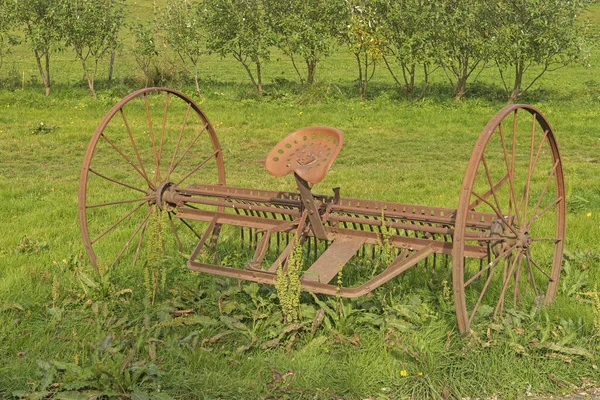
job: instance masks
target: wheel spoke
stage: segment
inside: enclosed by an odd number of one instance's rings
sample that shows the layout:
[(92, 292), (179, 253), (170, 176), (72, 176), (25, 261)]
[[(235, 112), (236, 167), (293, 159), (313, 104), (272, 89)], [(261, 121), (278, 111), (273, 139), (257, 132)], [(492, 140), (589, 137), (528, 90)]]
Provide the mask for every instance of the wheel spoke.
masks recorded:
[(544, 185), (543, 189), (532, 214), (532, 218), (527, 222), (527, 228), (528, 230), (535, 218), (535, 216), (544, 197), (549, 184), (555, 174), (557, 166), (558, 166), (560, 160), (556, 160), (550, 174), (549, 175)]
[(162, 125), (160, 142), (158, 158), (157, 173), (159, 182), (161, 181), (160, 166), (160, 162), (162, 158), (163, 145), (164, 141), (165, 132), (167, 119), (167, 115), (169, 103), (169, 92), (166, 92), (165, 105), (163, 117), (163, 121)]
[(535, 128), (537, 119), (536, 118), (537, 116), (534, 112), (533, 117), (530, 148), (529, 163), (528, 174), (524, 192), (519, 203), (521, 206), (524, 199), (523, 212), (523, 221), (527, 221), (527, 214), (529, 199), (529, 193), (534, 164), (534, 160), (535, 134)]
[(156, 186), (159, 166), (159, 163), (157, 155), (157, 151), (155, 141), (151, 116), (149, 110), (148, 98), (147, 93), (144, 93), (143, 98), (144, 98), (144, 102), (146, 114), (149, 130), (149, 137), (150, 135), (153, 150), (153, 154), (155, 162), (155, 166), (156, 170), (154, 178), (154, 183)]
[(520, 286), (519, 288), (520, 283), (521, 269), (522, 265), (523, 257), (521, 256), (516, 270), (514, 274), (514, 284), (513, 303), (513, 307), (517, 307), (517, 299), (520, 303), (521, 301), (520, 290)]
[(486, 271), (491, 268), (495, 266), (500, 260), (501, 259), (505, 257), (509, 254), (515, 249), (516, 245), (513, 245), (513, 246), (506, 250), (495, 258), (492, 262), (488, 263), (488, 265), (480, 270), (466, 282), (465, 281), (464, 286), (465, 288)]
[(530, 258), (528, 254), (526, 254), (526, 261), (528, 266), (529, 280), (531, 280), (533, 289), (534, 290), (534, 294), (537, 298), (539, 295), (539, 293), (533, 272), (533, 270), (531, 266), (532, 264), (530, 260)]
[(482, 155), (481, 160), (484, 166), (484, 167), (486, 174), (487, 180), (490, 186), (490, 190), (494, 199), (498, 212), (502, 215), (504, 215), (497, 197), (496, 192), (494, 188), (494, 184), (492, 182), (492, 178), (484, 155)]
[(473, 190), (471, 193), (489, 206), (495, 213), (504, 225), (510, 229), (516, 236), (518, 236), (517, 232), (514, 229), (506, 220), (504, 216), (488, 201), (475, 192)]
[[(521, 225), (520, 211), (517, 205), (516, 196), (514, 186), (514, 160), (515, 144), (513, 138), (513, 155), (511, 160), (509, 164), (508, 153), (506, 147), (506, 143), (501, 122), (498, 126), (502, 144), (506, 169), (509, 176), (510, 196), (509, 202), (514, 204), (515, 209), (515, 213), (517, 220), (518, 224)], [(509, 205), (509, 212), (512, 208)], [(515, 117), (516, 119), (516, 112)]]
[(549, 205), (545, 208), (538, 214), (536, 215), (537, 214), (532, 215), (532, 217), (528, 225), (529, 226), (530, 226), (532, 222), (538, 219), (542, 216), (553, 207), (555, 206), (563, 200), (563, 198), (561, 197), (559, 197)]
[(529, 262), (535, 266), (539, 271), (547, 277), (550, 282), (553, 282), (553, 280), (550, 275), (543, 270), (533, 259), (531, 256), (530, 251), (526, 252), (526, 257), (528, 261)]
[[(123, 108), (120, 108), (119, 110), (128, 133), (129, 138), (138, 161), (142, 172), (145, 179), (150, 185), (149, 179), (140, 155), (138, 150), (126, 117), (124, 113)], [(109, 139), (103, 134), (102, 136), (107, 140)], [(130, 163), (133, 167), (133, 163), (126, 158)], [(122, 157), (125, 155), (121, 153)], [(108, 142), (112, 145), (110, 141)]]
[(472, 310), (468, 320), (469, 320), (469, 324), (471, 323), (478, 308), (484, 296), (491, 281), (498, 264), (495, 264), (491, 269), (491, 270), (482, 289), (477, 301)]
[(91, 244), (93, 244), (103, 237), (111, 231), (122, 222), (134, 213), (139, 209), (146, 203), (142, 202), (137, 206), (127, 213), (108, 228), (91, 241)]
[(170, 163), (168, 171), (166, 176), (165, 181), (168, 181), (171, 173), (174, 168), (174, 163), (178, 152), (182, 137), (184, 131), (187, 124), (190, 108), (191, 110), (191, 103), (189, 103), (187, 108), (181, 128), (179, 134), (175, 149)]
[(173, 167), (169, 172), (168, 177), (175, 170), (180, 163), (185, 157), (189, 151), (199, 138), (204, 131), (205, 131), (209, 124), (205, 124), (198, 134), (196, 136), (189, 145), (180, 157)]
[[(138, 173), (148, 184), (152, 189), (154, 189), (154, 185), (149, 179), (144, 170), (144, 172), (141, 171), (114, 143), (103, 134), (101, 134), (101, 137), (106, 141), (125, 159)], [(143, 164), (142, 167), (143, 169)]]
[(134, 268), (137, 263), (138, 257), (139, 257), (139, 253), (143, 240), (147, 226), (147, 224), (146, 223), (142, 229), (136, 250), (133, 262), (132, 263), (132, 268)]
[(149, 208), (147, 215), (130, 237), (125, 244), (114, 260), (111, 264), (111, 266), (114, 266), (118, 261), (138, 232), (147, 224), (149, 218), (152, 213), (152, 208)]
[(172, 213), (170, 212), (168, 213), (170, 225), (173, 233), (175, 237), (181, 252), (182, 252), (183, 254), (184, 250), (183, 246), (176, 229), (173, 220)]
[(112, 178), (106, 176), (96, 171), (89, 167), (89, 171), (98, 176), (106, 180), (114, 183), (131, 189), (140, 192), (144, 194), (148, 193), (147, 192), (139, 188), (129, 185), (125, 183)]
[(183, 224), (187, 226), (194, 235), (199, 239), (203, 238), (202, 237), (201, 235), (197, 233), (195, 229), (185, 220), (183, 219), (179, 219)]
[[(503, 178), (494, 185), (493, 184), (492, 188), (482, 195), (481, 197), (485, 199), (489, 198), (490, 195), (492, 195), (493, 191), (498, 191), (507, 180), (508, 180), (509, 176), (507, 173)], [(477, 199), (470, 204), (468, 209), (473, 210), (483, 202), (481, 200)]]
[(494, 318), (496, 318), (502, 314), (504, 306), (504, 299), (506, 292), (507, 288), (516, 265), (522, 259), (522, 255), (519, 251), (516, 256), (512, 262), (506, 275), (503, 284), (499, 299), (494, 312)]
[(517, 221), (520, 227), (521, 226), (522, 220), (520, 210), (517, 206), (516, 199), (516, 192), (514, 189), (515, 171), (516, 149), (516, 140), (518, 120), (517, 115), (518, 117), (518, 109), (515, 109), (513, 115), (513, 130), (511, 160), (511, 166), (513, 182), (513, 194), (512, 192), (514, 202), (515, 212), (517, 216)]
[(177, 181), (176, 186), (178, 186), (190, 176), (204, 166), (209, 160), (217, 155), (220, 151), (221, 150), (217, 150), (204, 159), (204, 160), (193, 169), (178, 182)]
[(148, 197), (125, 200), (111, 202), (96, 204), (90, 205), (86, 205), (86, 209), (94, 208), (112, 205), (116, 205), (129, 203), (138, 202), (144, 202), (149, 200), (153, 198), (153, 196), (146, 196)]

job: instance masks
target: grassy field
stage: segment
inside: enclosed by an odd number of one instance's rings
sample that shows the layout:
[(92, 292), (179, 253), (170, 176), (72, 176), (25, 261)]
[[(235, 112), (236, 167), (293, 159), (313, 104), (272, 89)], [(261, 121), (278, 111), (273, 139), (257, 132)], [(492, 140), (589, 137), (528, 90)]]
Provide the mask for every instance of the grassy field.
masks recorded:
[[(292, 328), (283, 324), (279, 302), (273, 288), (212, 277), (186, 270), (184, 256), (175, 254), (164, 261), (166, 285), (159, 287), (152, 305), (141, 262), (134, 268), (124, 262), (98, 276), (85, 257), (77, 219), (78, 178), (85, 150), (97, 124), (114, 103), (142, 84), (126, 48), (118, 57), (113, 84), (100, 81), (98, 99), (92, 100), (75, 59), (68, 53), (59, 54), (55, 64), (55, 83), (50, 98), (45, 96), (26, 48), (18, 48), (0, 71), (0, 348), (0, 395), (7, 398), (271, 398), (342, 399), (441, 398), (518, 398), (584, 391), (598, 385), (600, 311), (589, 294), (598, 290), (600, 255), (600, 51), (595, 50), (589, 67), (571, 66), (549, 74), (521, 100), (541, 109), (556, 132), (564, 164), (567, 189), (566, 256), (556, 301), (550, 308), (514, 310), (502, 321), (491, 325), (486, 317), (476, 321), (471, 335), (461, 336), (456, 327), (448, 269), (430, 283), (420, 267), (374, 292), (371, 297), (342, 302), (326, 297), (302, 296), (302, 321)], [(383, 69), (377, 70), (366, 101), (359, 102), (353, 60), (341, 50), (321, 65), (316, 88), (304, 89), (295, 84), (291, 65), (275, 56), (265, 68), (266, 95), (260, 99), (254, 94), (241, 67), (233, 61), (207, 56), (202, 62), (203, 99), (197, 99), (215, 127), (224, 152), (227, 181), (229, 185), (293, 191), (292, 178), (272, 178), (261, 165), (266, 154), (286, 134), (305, 125), (330, 125), (345, 132), (345, 145), (326, 179), (317, 186), (319, 193), (330, 193), (330, 187), (341, 186), (344, 196), (456, 208), (467, 161), (483, 126), (505, 103), (495, 70), (485, 70), (462, 102), (454, 102), (440, 70), (433, 77), (432, 88), (423, 101), (406, 102)], [(165, 62), (175, 88), (192, 95), (194, 86), (177, 68)], [(312, 327), (318, 313), (325, 312), (322, 322)], [(228, 257), (235, 260), (237, 249), (230, 245)]]

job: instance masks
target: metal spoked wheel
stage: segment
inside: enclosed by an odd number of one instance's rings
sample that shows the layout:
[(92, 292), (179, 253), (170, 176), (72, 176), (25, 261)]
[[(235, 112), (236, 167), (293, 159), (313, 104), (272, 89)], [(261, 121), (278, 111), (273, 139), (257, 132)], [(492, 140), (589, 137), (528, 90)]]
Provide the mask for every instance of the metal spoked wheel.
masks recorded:
[[(562, 262), (565, 227), (565, 191), (562, 164), (554, 133), (546, 119), (536, 108), (525, 105), (510, 105), (498, 112), (485, 127), (478, 140), (469, 162), (461, 190), (456, 217), (453, 253), (453, 283), (455, 307), (460, 332), (468, 332), (475, 317), (487, 315), (497, 320), (508, 310), (544, 303), (548, 304), (555, 298)], [(489, 257), (485, 263), (464, 257), (464, 245), (482, 243), (481, 234), (487, 231), (488, 238), (482, 241), (488, 243)], [(475, 212), (493, 213), (495, 219), (488, 229), (477, 228)], [(478, 235), (480, 239), (471, 239)]]
[(173, 234), (181, 250), (198, 238), (197, 232), (190, 223), (174, 218), (176, 211), (165, 204), (160, 197), (167, 188), (184, 187), (192, 183), (225, 184), (225, 174), (221, 148), (212, 126), (200, 108), (191, 99), (179, 92), (165, 88), (146, 88), (128, 95), (111, 108), (97, 128), (87, 149), (80, 176), (79, 197), (79, 217), (84, 246), (94, 268), (108, 267), (127, 260), (134, 265), (146, 249), (147, 243), (153, 240), (148, 232), (153, 212), (164, 208), (168, 213), (164, 223)]

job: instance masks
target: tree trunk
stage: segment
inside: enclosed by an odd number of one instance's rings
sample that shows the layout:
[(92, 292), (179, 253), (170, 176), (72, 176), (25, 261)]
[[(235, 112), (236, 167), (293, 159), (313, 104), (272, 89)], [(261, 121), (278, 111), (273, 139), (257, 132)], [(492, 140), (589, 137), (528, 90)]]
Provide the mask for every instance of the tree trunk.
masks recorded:
[(362, 66), (360, 58), (360, 53), (354, 53), (355, 56), (357, 61), (358, 69), (359, 76), (358, 77), (359, 97), (362, 102), (363, 96), (363, 83)]
[(199, 85), (197, 69), (195, 67), (194, 74), (194, 80), (197, 93), (199, 97), (202, 97), (202, 94)]
[(458, 76), (454, 93), (455, 97), (455, 101), (459, 101), (463, 97), (465, 93), (466, 87), (467, 76), (463, 74), (459, 75), (461, 76)]
[[(259, 94), (261, 93), (262, 87), (261, 87), (259, 91), (259, 86), (253, 75), (251, 70), (247, 63), (245, 62), (245, 58), (243, 57), (241, 53), (234, 53), (233, 55), (235, 59), (239, 61), (244, 67), (253, 85)], [(258, 67), (258, 59), (257, 62), (257, 69)]]
[(108, 79), (107, 79), (109, 84), (113, 83), (112, 82), (113, 71), (114, 65), (115, 56), (115, 52), (114, 49), (111, 53), (110, 61), (109, 64)]
[(402, 71), (405, 84), (405, 89), (407, 100), (413, 100), (415, 81), (415, 64), (408, 65), (403, 62), (401, 62)]
[(81, 59), (86, 79), (88, 83), (88, 86), (91, 92), (94, 99), (96, 99), (97, 98), (96, 93), (94, 87), (94, 76), (89, 73), (87, 65), (84, 59)]
[[(50, 83), (49, 76), (47, 76), (42, 65), (41, 57), (42, 57), (38, 52), (37, 50), (34, 50), (36, 61), (39, 71), (45, 90), (45, 95), (49, 97), (50, 91)], [(49, 71), (49, 58), (48, 54), (45, 55), (46, 61), (46, 71)]]
[(258, 93), (258, 94), (262, 96), (263, 93), (262, 78), (261, 68), (260, 59), (257, 58), (256, 62), (257, 80), (256, 85)]
[(466, 89), (466, 84), (469, 76), (468, 69), (468, 58), (461, 62), (459, 66), (458, 71), (456, 86), (454, 96), (455, 94), (455, 100), (458, 101), (464, 96)]
[(316, 71), (317, 64), (317, 60), (313, 59), (308, 59), (306, 60), (307, 68), (307, 84), (309, 85), (313, 85), (314, 83)]
[(50, 92), (50, 88), (52, 83), (50, 72), (50, 56), (49, 52), (46, 52), (45, 57), (45, 65), (47, 84), (48, 84), (46, 90), (46, 96), (49, 96)]
[(516, 101), (517, 97), (521, 94), (521, 87), (524, 70), (524, 63), (520, 61), (515, 64), (515, 78), (514, 82), (513, 89), (509, 97), (508, 102), (512, 104)]

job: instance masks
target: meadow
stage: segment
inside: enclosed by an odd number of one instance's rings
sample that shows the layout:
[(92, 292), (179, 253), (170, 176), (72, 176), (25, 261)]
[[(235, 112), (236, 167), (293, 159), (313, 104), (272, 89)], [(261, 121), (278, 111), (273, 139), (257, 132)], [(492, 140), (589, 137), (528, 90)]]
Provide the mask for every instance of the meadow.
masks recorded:
[[(518, 101), (539, 107), (554, 128), (563, 159), (567, 191), (567, 224), (564, 261), (557, 298), (550, 307), (513, 310), (502, 321), (478, 320), (467, 335), (458, 334), (447, 270), (431, 283), (418, 267), (367, 297), (349, 301), (305, 294), (301, 297), (302, 318), (298, 325), (284, 325), (276, 291), (271, 287), (195, 273), (185, 268), (185, 254), (172, 254), (164, 259), (164, 282), (151, 302), (142, 262), (134, 268), (123, 262), (97, 275), (84, 254), (77, 216), (77, 197), (80, 168), (89, 141), (99, 121), (116, 102), (145, 83), (125, 45), (118, 55), (112, 82), (98, 81), (98, 99), (92, 99), (75, 58), (68, 51), (58, 55), (54, 63), (54, 87), (46, 98), (27, 48), (18, 47), (0, 70), (0, 393), (5, 398), (158, 398), (275, 398), (335, 399), (458, 398), (519, 398), (586, 391), (598, 386), (600, 378), (600, 307), (598, 297), (600, 250), (600, 50), (594, 49), (588, 66), (572, 65), (550, 73)], [(345, 133), (344, 148), (317, 192), (326, 193), (339, 185), (344, 196), (455, 208), (467, 163), (482, 128), (507, 103), (494, 68), (485, 69), (460, 103), (453, 100), (442, 71), (434, 73), (429, 91), (422, 100), (406, 101), (383, 68), (377, 70), (364, 101), (359, 100), (352, 57), (341, 49), (319, 67), (316, 87), (305, 88), (296, 83), (291, 64), (276, 52), (265, 68), (265, 95), (256, 96), (241, 67), (234, 60), (205, 55), (201, 63), (202, 98), (194, 97), (211, 121), (223, 148), (228, 185), (293, 191), (293, 179), (272, 177), (262, 167), (265, 155), (286, 134), (307, 125), (332, 125)], [(192, 96), (195, 84), (171, 59), (160, 60), (169, 78), (164, 84)], [(236, 248), (231, 246), (229, 257), (235, 258)]]

